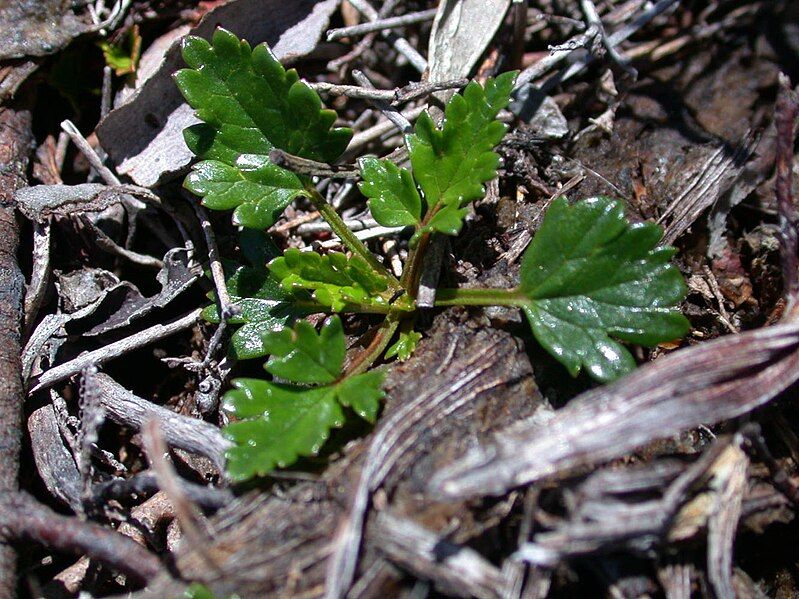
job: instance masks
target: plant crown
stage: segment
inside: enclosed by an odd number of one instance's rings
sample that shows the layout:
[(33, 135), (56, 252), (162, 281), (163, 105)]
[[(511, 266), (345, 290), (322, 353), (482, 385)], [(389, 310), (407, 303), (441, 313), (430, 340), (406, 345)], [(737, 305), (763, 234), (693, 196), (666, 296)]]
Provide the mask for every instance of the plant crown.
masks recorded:
[[(431, 234), (458, 235), (471, 202), (485, 196), (484, 184), (496, 177), (500, 159), (495, 150), (508, 128), (496, 118), (508, 105), (516, 73), (504, 73), (481, 84), (473, 81), (447, 103), (442, 125), (424, 111), (405, 140), (410, 169), (383, 158), (361, 158), (359, 187), (375, 220), (383, 226), (412, 228), (409, 255), (401, 278), (395, 278), (346, 225), (316, 189), (311, 178), (275, 165), (269, 157), (274, 149), (319, 162), (332, 163), (339, 159), (352, 137), (350, 129), (335, 127), (336, 113), (323, 108), (319, 96), (292, 70), (285, 70), (265, 43), (256, 47), (219, 28), (210, 42), (193, 36), (185, 39), (182, 52), (188, 67), (175, 74), (176, 83), (203, 123), (185, 129), (186, 144), (200, 158), (184, 182), (212, 210), (233, 210), (233, 222), (242, 226), (241, 248), (248, 265), (228, 264), (227, 287), (237, 312), (227, 322), (240, 325), (231, 338), (231, 354), (240, 359), (270, 356), (264, 367), (273, 379), (236, 378), (222, 405), (234, 419), (224, 432), (235, 445), (227, 453), (229, 476), (240, 481), (292, 464), (301, 456), (316, 456), (333, 428), (342, 426), (349, 411), (374, 423), (382, 396), (383, 371), (369, 369), (379, 358), (409, 359), (422, 335), (412, 329), (421, 260)], [(471, 288), (438, 289), (436, 305), (516, 306), (524, 312), (536, 340), (575, 377), (582, 369), (601, 383), (616, 379), (636, 367), (633, 357), (620, 341), (650, 346), (682, 337), (690, 326), (678, 308), (687, 291), (679, 270), (669, 262), (674, 248), (658, 246), (663, 230), (653, 223), (629, 224), (619, 201), (596, 196), (570, 205), (564, 197), (553, 201), (521, 262), (520, 283), (515, 289)], [(281, 254), (264, 232), (297, 196), (307, 197), (339, 237), (349, 253), (288, 250)], [(385, 317), (369, 346), (348, 359), (340, 313), (377, 313)], [(318, 331), (303, 317), (314, 313), (332, 314)], [(215, 304), (205, 309), (206, 318), (217, 323), (221, 317)]]

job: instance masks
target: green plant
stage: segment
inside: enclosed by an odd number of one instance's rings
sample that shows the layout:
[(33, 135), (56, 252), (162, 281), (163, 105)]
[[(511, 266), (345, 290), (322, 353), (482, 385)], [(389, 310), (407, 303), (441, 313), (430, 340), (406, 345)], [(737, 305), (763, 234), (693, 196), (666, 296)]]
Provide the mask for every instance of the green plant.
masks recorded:
[[(507, 129), (496, 117), (508, 105), (515, 73), (505, 73), (480, 85), (474, 81), (448, 102), (441, 127), (425, 112), (405, 140), (412, 169), (403, 168), (386, 159), (362, 158), (360, 188), (376, 221), (383, 225), (413, 227), (409, 254), (401, 277), (397, 280), (355, 235), (317, 191), (310, 178), (278, 167), (268, 158), (273, 148), (322, 163), (336, 161), (352, 137), (348, 129), (333, 127), (336, 113), (323, 109), (319, 98), (292, 70), (286, 71), (263, 44), (254, 49), (220, 28), (210, 42), (189, 36), (184, 44), (184, 57), (190, 68), (177, 72), (176, 82), (203, 122), (185, 131), (187, 145), (201, 158), (184, 182), (210, 209), (233, 209), (234, 223), (258, 230), (271, 226), (287, 204), (300, 195), (308, 199), (340, 238), (350, 254), (288, 251), (280, 255), (262, 233), (243, 233), (242, 245), (252, 264), (231, 268), (227, 286), (240, 312), (231, 322), (243, 324), (232, 338), (232, 352), (241, 359), (270, 355), (265, 367), (274, 380), (237, 379), (224, 404), (236, 420), (225, 431), (236, 445), (228, 454), (230, 474), (242, 480), (291, 463), (299, 456), (315, 455), (333, 428), (342, 424), (348, 407), (371, 423), (378, 413), (382, 372), (368, 369), (382, 356), (407, 360), (421, 336), (412, 326), (421, 261), (432, 234), (458, 235), (469, 203), (484, 196), (484, 184), (495, 177), (500, 158), (494, 150)], [(631, 355), (619, 340), (650, 346), (683, 336), (690, 326), (677, 307), (687, 292), (680, 273), (669, 261), (675, 250), (657, 246), (663, 231), (655, 224), (628, 224), (619, 201), (597, 196), (570, 206), (564, 197), (553, 202), (522, 261), (520, 283), (516, 289), (438, 289), (436, 306), (514, 305), (524, 311), (536, 340), (575, 376), (584, 368), (596, 381), (611, 381), (636, 367)], [(377, 313), (385, 316), (368, 346), (346, 361), (341, 321), (334, 315), (318, 333), (302, 319), (289, 329), (289, 321), (311, 313)], [(215, 306), (205, 310), (209, 320), (219, 319)]]

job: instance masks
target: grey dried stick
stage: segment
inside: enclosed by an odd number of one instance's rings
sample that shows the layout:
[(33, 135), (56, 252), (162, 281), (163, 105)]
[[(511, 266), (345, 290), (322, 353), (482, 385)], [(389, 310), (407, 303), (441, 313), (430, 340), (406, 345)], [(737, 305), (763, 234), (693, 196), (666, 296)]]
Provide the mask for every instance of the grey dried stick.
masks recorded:
[(476, 597), (482, 599), (498, 599), (503, 596), (501, 592), (504, 584), (504, 577), (500, 570), (472, 549), (455, 545), (410, 519), (400, 517), (384, 510), (378, 516), (375, 523), (374, 537), (381, 539), (380, 550), (393, 562), (398, 564), (424, 579), (433, 580), (445, 590), (455, 596), (468, 597)]
[(644, 366), (615, 383), (585, 392), (558, 412), (543, 426), (531, 421), (517, 424), (512, 430), (498, 433), (492, 443), (476, 448), (434, 475), (429, 483), (431, 492), (454, 499), (478, 495), (501, 495), (511, 488), (531, 483), (568, 470), (614, 459), (648, 443), (704, 424), (709, 425), (748, 413), (768, 403), (799, 378), (799, 324), (788, 323), (723, 338), (679, 351)]
[(165, 325), (158, 324), (101, 348), (85, 353), (70, 361), (51, 368), (40, 375), (36, 380), (35, 386), (31, 388), (30, 393), (32, 393), (66, 379), (80, 372), (88, 366), (94, 364), (99, 365), (133, 350), (193, 326), (200, 319), (201, 309), (196, 309), (183, 317)]
[(222, 471), (225, 463), (224, 453), (232, 445), (222, 434), (219, 428), (205, 421), (178, 414), (135, 395), (103, 373), (97, 373), (93, 378), (95, 388), (101, 403), (107, 414), (113, 421), (139, 431), (150, 418), (157, 417), (166, 442), (171, 446), (208, 457)]
[[(356, 133), (351, 140), (346, 150), (347, 155), (354, 154), (367, 144), (392, 131), (395, 126), (391, 121), (385, 120), (363, 131)], [(403, 112), (402, 115), (407, 119), (411, 121), (415, 120), (420, 114), (426, 110), (427, 105), (416, 107)]]
[[(406, 39), (400, 37), (388, 30), (384, 30), (380, 34), (394, 45), (395, 49), (406, 57), (409, 63), (421, 73), (427, 69), (427, 62)], [(378, 12), (365, 0), (351, 0), (350, 3), (354, 8), (370, 21), (376, 21), (379, 17)]]
[(69, 120), (66, 120), (61, 123), (61, 128), (70, 138), (104, 181), (109, 185), (120, 185), (121, 183), (117, 176), (107, 167), (103, 163), (101, 158), (95, 151), (73, 123)]
[(327, 32), (327, 41), (334, 41), (342, 38), (363, 35), (371, 32), (382, 31), (431, 20), (436, 16), (437, 8), (405, 14), (400, 16), (374, 20), (369, 22), (347, 27), (332, 29)]
[[(371, 99), (371, 102), (383, 113), (385, 117), (393, 123), (403, 134), (410, 133), (412, 126), (409, 120), (402, 116), (399, 110), (393, 107), (384, 100), (376, 99)], [(374, 86), (365, 74), (358, 70), (353, 70), (352, 75), (358, 84), (368, 89), (375, 89)]]
[(444, 383), (429, 386), (425, 392), (384, 419), (370, 441), (363, 466), (351, 495), (347, 515), (342, 521), (331, 545), (332, 553), (327, 565), (325, 599), (337, 599), (346, 595), (355, 573), (363, 532), (363, 521), (369, 505), (370, 495), (384, 483), (394, 469), (414, 446), (421, 431), (432, 430), (440, 422), (460, 411), (466, 409), (485, 394), (495, 391), (522, 373), (514, 361), (507, 359), (517, 348), (508, 337), (500, 336), (489, 342), (461, 347), (456, 361), (446, 360), (439, 368), (439, 372), (451, 373), (452, 378), (442, 375)]

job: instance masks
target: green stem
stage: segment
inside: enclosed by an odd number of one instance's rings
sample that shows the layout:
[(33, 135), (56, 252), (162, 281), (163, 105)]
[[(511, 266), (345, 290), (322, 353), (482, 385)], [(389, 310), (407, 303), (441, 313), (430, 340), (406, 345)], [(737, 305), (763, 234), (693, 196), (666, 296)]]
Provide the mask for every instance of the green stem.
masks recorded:
[(357, 375), (367, 371), (371, 366), (382, 354), (388, 345), (400, 323), (400, 319), (394, 314), (390, 314), (383, 322), (370, 343), (347, 367), (345, 377)]
[(328, 223), (333, 231), (353, 254), (357, 255), (363, 259), (378, 273), (389, 280), (395, 289), (401, 288), (399, 282), (355, 234), (350, 229), (332, 206), (325, 200), (314, 186), (310, 184), (306, 184), (305, 188), (313, 205)]
[[(411, 245), (407, 259), (400, 280), (401, 285), (407, 290), (411, 297), (415, 298), (418, 291), (419, 280), (421, 275), (422, 264), (424, 256), (432, 235), (431, 231), (422, 234), (415, 245)], [(423, 230), (439, 210), (442, 206), (438, 205), (429, 210), (415, 228), (417, 232)]]
[(443, 288), (437, 290), (436, 295), (435, 306), (520, 306), (530, 301), (518, 288), (511, 289), (489, 288), (463, 288), (453, 289)]
[(422, 236), (417, 245), (410, 249), (400, 280), (400, 284), (407, 290), (411, 297), (415, 298), (417, 292), (419, 275), (420, 275), (422, 260), (431, 235), (429, 233)]

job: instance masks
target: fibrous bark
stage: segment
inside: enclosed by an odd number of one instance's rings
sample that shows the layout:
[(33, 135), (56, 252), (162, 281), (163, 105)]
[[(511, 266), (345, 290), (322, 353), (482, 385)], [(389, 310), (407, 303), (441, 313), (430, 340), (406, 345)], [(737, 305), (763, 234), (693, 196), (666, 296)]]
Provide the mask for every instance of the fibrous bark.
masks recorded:
[[(30, 111), (7, 108), (0, 108), (0, 494), (6, 494), (17, 490), (21, 436), (23, 393), (21, 376), (20, 347), (20, 332), (24, 278), (17, 262), (17, 252), (19, 241), (19, 231), (13, 199), (15, 190), (27, 184), (25, 174), (32, 140)], [(16, 561), (14, 548), (0, 543), (0, 597), (13, 597), (16, 584), (15, 565)]]

